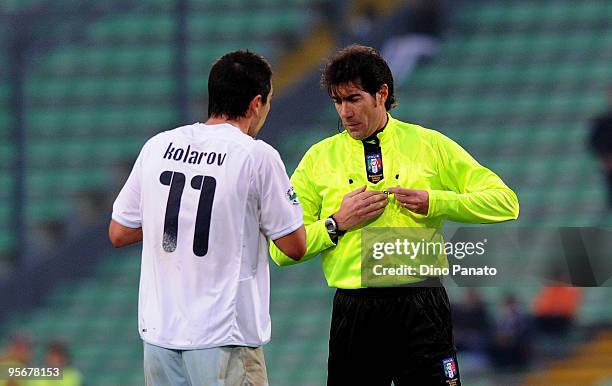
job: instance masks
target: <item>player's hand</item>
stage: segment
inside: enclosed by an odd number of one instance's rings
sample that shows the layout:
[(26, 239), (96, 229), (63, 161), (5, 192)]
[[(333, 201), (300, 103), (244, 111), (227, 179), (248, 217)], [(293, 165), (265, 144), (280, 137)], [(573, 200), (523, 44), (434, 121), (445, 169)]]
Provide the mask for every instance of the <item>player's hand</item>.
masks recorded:
[(429, 195), (427, 191), (423, 190), (408, 189), (398, 186), (387, 189), (387, 191), (394, 194), (394, 196), (400, 204), (400, 205), (409, 210), (415, 213), (423, 215), (427, 215), (429, 207)]
[(340, 208), (333, 216), (337, 224), (340, 231), (345, 231), (377, 217), (382, 214), (388, 202), (388, 197), (384, 192), (372, 190), (366, 191), (365, 185), (345, 195)]

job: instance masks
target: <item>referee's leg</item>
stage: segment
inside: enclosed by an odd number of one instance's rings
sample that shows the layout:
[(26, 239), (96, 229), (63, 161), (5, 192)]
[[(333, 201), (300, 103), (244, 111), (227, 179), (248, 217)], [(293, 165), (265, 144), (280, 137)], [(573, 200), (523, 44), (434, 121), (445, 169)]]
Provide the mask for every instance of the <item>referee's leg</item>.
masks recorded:
[(394, 328), (398, 339), (391, 349), (395, 361), (393, 379), (395, 386), (410, 386), (417, 385), (440, 386), (460, 386), (461, 382), (455, 347), (453, 341), (450, 303), (444, 287), (435, 287), (420, 291), (406, 297), (404, 303), (402, 317), (396, 318), (398, 325)]
[(338, 290), (334, 297), (330, 335), (327, 386), (390, 386), (392, 374), (390, 364), (386, 358), (387, 354), (384, 349), (384, 344), (387, 337), (384, 325), (378, 312), (379, 299), (364, 298), (347, 294), (347, 291)]

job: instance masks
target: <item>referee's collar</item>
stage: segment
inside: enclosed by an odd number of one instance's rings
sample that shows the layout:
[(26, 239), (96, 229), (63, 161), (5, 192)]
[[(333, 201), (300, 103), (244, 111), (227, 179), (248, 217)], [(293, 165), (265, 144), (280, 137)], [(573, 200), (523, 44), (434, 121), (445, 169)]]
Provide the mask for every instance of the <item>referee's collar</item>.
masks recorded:
[(387, 121), (385, 125), (380, 129), (366, 138), (361, 140), (356, 140), (356, 142), (366, 142), (374, 140), (378, 138), (379, 143), (390, 137), (392, 132), (394, 131), (395, 125), (395, 120), (387, 111)]

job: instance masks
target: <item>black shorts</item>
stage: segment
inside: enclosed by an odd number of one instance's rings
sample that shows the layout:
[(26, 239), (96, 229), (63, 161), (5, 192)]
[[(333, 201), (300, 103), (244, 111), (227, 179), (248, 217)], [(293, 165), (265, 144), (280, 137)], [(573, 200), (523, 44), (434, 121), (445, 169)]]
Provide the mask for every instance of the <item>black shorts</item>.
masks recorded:
[(453, 342), (450, 306), (444, 286), (434, 287), (373, 288), (350, 290), (338, 289), (334, 298), (329, 347), (328, 372), (327, 386), (389, 386), (393, 380), (395, 386), (461, 386), (455, 346)]

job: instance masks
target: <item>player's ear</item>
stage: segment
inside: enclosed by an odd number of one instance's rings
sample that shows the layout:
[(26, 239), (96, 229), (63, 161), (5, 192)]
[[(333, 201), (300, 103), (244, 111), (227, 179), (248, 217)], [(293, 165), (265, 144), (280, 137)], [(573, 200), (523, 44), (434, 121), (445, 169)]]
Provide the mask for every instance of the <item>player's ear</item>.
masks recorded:
[(261, 103), (262, 98), (261, 95), (257, 95), (250, 101), (249, 106), (249, 111), (253, 112), (257, 116), (259, 112), (259, 108), (262, 102)]

